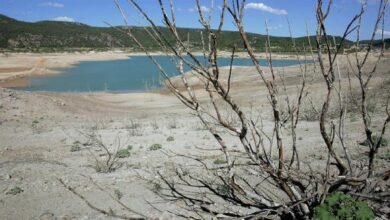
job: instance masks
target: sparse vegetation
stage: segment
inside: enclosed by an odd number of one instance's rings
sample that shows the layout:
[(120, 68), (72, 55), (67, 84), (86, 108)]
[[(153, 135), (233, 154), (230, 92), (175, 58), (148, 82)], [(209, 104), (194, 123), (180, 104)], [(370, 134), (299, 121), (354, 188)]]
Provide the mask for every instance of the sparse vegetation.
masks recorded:
[(118, 158), (126, 158), (130, 156), (130, 153), (128, 149), (126, 148), (124, 149), (122, 149), (118, 150), (116, 154)]
[(168, 128), (170, 129), (174, 129), (178, 128), (177, 120), (175, 118), (171, 118), (168, 122)]
[(157, 192), (159, 192), (163, 189), (161, 185), (157, 183), (153, 183), (153, 187), (152, 191)]
[(220, 184), (218, 184), (216, 188), (216, 191), (220, 194), (224, 196), (231, 196), (231, 192), (232, 192), (230, 187), (226, 185)]
[(121, 142), (119, 137), (116, 138), (114, 143), (110, 144), (110, 146), (114, 146), (113, 148), (106, 145), (99, 134), (98, 135), (96, 130), (91, 130), (86, 133), (80, 133), (87, 138), (86, 144), (86, 148), (94, 160), (94, 168), (96, 172), (103, 173), (107, 173), (112, 172), (119, 168), (124, 164), (118, 161), (119, 156), (125, 156), (129, 153), (127, 148), (121, 150), (126, 150), (118, 154), (120, 147)]
[(219, 158), (216, 159), (212, 162), (217, 165), (224, 164), (226, 164), (226, 160)]
[(169, 136), (167, 139), (168, 142), (170, 142), (174, 141), (174, 137), (173, 136)]
[(355, 199), (348, 195), (338, 192), (336, 192), (331, 194), (326, 198), (324, 203), (315, 208), (315, 212), (314, 219), (323, 220), (351, 219), (358, 220), (369, 220), (375, 217), (373, 212), (366, 202), (360, 201)]
[(34, 119), (32, 122), (31, 126), (33, 133), (38, 134), (42, 132), (44, 127), (44, 124), (40, 123), (41, 122), (37, 119)]
[(142, 134), (142, 127), (141, 123), (138, 122), (134, 120), (130, 120), (130, 125), (126, 126), (126, 128), (128, 132), (129, 136), (141, 136)]
[(75, 144), (73, 146), (72, 144), (70, 151), (72, 152), (76, 152), (81, 150), (81, 147), (79, 145)]
[(390, 150), (388, 150), (382, 153), (378, 154), (378, 157), (381, 159), (390, 161)]
[(302, 120), (309, 121), (318, 121), (319, 117), (320, 116), (318, 111), (312, 106), (308, 105), (304, 106), (306, 107), (303, 107), (301, 115)]
[(158, 125), (157, 121), (153, 121), (152, 123), (151, 121), (151, 125), (154, 130), (158, 130), (159, 129), (159, 125)]
[[(380, 144), (379, 145), (384, 147), (388, 146), (388, 140), (386, 138), (382, 137), (380, 141)], [(379, 141), (379, 137), (375, 135), (372, 136), (373, 145), (377, 145)], [(369, 146), (370, 144), (368, 139), (365, 140), (359, 144), (365, 146)]]
[(16, 186), (12, 188), (5, 193), (8, 195), (16, 195), (22, 193), (24, 190), (21, 188), (17, 186)]
[(150, 151), (154, 151), (158, 150), (162, 148), (162, 145), (157, 143), (158, 144), (152, 144), (149, 148)]
[(123, 193), (118, 189), (115, 189), (114, 192), (115, 195), (118, 200), (119, 200), (123, 197)]

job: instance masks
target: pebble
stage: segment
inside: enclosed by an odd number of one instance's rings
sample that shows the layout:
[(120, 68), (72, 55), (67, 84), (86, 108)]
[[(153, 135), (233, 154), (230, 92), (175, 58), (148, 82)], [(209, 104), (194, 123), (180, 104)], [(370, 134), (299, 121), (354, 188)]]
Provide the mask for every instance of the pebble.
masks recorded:
[(72, 218), (72, 217), (68, 215), (65, 215), (63, 216), (59, 219), (64, 220), (71, 220), (75, 218)]
[(52, 220), (56, 219), (53, 213), (47, 212), (44, 213), (39, 216), (39, 220)]

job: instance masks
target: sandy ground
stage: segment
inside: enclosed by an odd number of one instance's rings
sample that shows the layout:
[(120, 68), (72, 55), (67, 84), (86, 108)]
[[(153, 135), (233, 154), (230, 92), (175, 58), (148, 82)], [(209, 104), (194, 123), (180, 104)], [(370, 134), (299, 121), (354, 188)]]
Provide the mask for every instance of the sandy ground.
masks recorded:
[[(0, 214), (2, 219), (107, 219), (107, 217), (89, 208), (84, 202), (64, 188), (58, 180), (61, 179), (100, 208), (112, 209), (119, 214), (125, 210), (107, 195), (121, 193), (120, 201), (132, 208), (150, 217), (173, 218), (168, 212), (161, 213), (149, 206), (147, 202), (152, 202), (163, 211), (169, 208), (175, 209), (176, 204), (163, 202), (151, 192), (152, 186), (144, 182), (144, 178), (156, 178), (151, 171), (166, 171), (176, 164), (188, 165), (186, 160), (168, 157), (164, 152), (172, 151), (184, 154), (194, 154), (217, 157), (222, 156), (220, 151), (204, 151), (199, 149), (218, 149), (218, 144), (200, 123), (198, 119), (173, 96), (166, 92), (121, 94), (101, 93), (34, 93), (4, 89), (0, 89)], [(271, 132), (272, 125), (265, 86), (258, 78), (253, 68), (235, 68), (233, 76), (232, 95), (247, 113), (254, 111), (260, 113), (263, 118), (263, 128), (265, 132)], [(302, 160), (315, 166), (326, 161), (326, 151), (323, 147), (317, 121), (302, 120), (297, 129), (299, 148)], [(102, 159), (103, 150), (89, 147), (85, 134), (101, 135), (102, 142), (110, 149), (125, 148), (131, 144), (130, 157), (118, 159), (122, 166), (110, 173), (96, 173), (95, 158)], [(26, 54), (19, 56), (11, 55), (8, 59), (23, 63), (23, 58), (29, 57), (25, 63), (31, 65), (46, 59), (45, 68), (58, 68), (59, 61), (65, 67), (81, 60), (86, 60), (88, 56), (73, 57), (69, 55), (68, 60), (64, 61), (64, 56), (48, 55), (31, 56)], [(352, 117), (347, 119), (348, 143), (354, 154), (359, 151), (357, 142), (362, 141), (363, 134), (359, 121)], [(287, 94), (296, 94), (296, 86), (300, 81), (299, 67), (283, 68), (275, 69), (286, 74)], [(324, 82), (319, 77), (310, 83), (309, 91), (315, 101), (321, 103)], [(0, 75), (7, 75), (7, 68), (18, 72), (31, 71), (0, 59)], [(374, 85), (389, 79), (389, 61), (386, 57), (379, 70), (382, 74), (374, 80)], [(242, 151), (238, 139), (224, 132), (231, 151)], [(99, 57), (106, 60), (106, 56), (124, 58), (126, 54), (106, 55)], [(162, 149), (154, 151), (149, 149), (154, 144), (161, 144)], [(201, 100), (205, 100), (205, 94), (200, 91), (195, 91)], [(375, 126), (380, 126), (380, 121), (373, 117), (372, 122)], [(16, 187), (23, 190), (19, 193), (8, 193)], [(285, 144), (290, 144), (290, 136), (286, 133)], [(198, 79), (189, 76), (192, 84), (196, 84)], [(95, 183), (106, 191), (99, 190)], [(221, 77), (227, 77), (226, 71)], [(95, 54), (89, 59), (96, 59)], [(80, 148), (72, 151), (75, 146)]]

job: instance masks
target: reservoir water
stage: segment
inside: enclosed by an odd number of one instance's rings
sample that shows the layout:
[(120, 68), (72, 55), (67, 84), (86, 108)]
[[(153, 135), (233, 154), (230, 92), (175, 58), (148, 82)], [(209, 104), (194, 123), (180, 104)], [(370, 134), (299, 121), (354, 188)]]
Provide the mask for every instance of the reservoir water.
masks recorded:
[[(99, 91), (122, 92), (132, 92), (158, 88), (160, 84), (159, 72), (157, 68), (147, 56), (133, 56), (128, 59), (123, 60), (95, 61), (82, 62), (71, 68), (63, 70), (60, 74), (40, 76), (33, 76), (28, 78), (29, 85), (15, 89), (31, 91), (73, 92), (94, 92)], [(173, 76), (178, 74), (175, 65), (168, 56), (155, 56), (156, 60)], [(274, 67), (289, 66), (298, 64), (298, 60), (273, 60)], [(243, 58), (235, 58), (233, 66), (251, 66), (253, 62), (249, 59)], [(219, 65), (228, 67), (230, 64), (230, 58), (218, 58)], [(260, 64), (264, 66), (268, 65), (267, 60), (259, 60)], [(185, 71), (189, 70), (189, 66), (185, 66)], [(197, 57), (203, 62), (203, 57)]]

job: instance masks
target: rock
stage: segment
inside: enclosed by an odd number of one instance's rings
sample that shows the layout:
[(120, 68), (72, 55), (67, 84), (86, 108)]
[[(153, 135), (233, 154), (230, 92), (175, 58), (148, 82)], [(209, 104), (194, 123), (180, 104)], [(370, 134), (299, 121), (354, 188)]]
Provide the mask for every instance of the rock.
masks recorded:
[(68, 215), (65, 215), (59, 218), (62, 220), (71, 220), (75, 218), (72, 218), (72, 217)]
[(10, 90), (8, 95), (11, 97), (15, 97), (16, 95), (16, 93), (12, 91), (11, 92)]
[(39, 220), (54, 220), (56, 219), (53, 213), (49, 212), (46, 212), (44, 213), (39, 216)]
[(165, 211), (157, 218), (160, 220), (165, 220), (172, 219), (173, 218), (172, 214), (168, 213), (170, 212)]
[[(386, 206), (382, 207), (379, 209), (379, 212), (383, 213), (385, 216), (389, 214), (390, 214), (390, 207)], [(385, 217), (384, 219), (386, 219)]]

